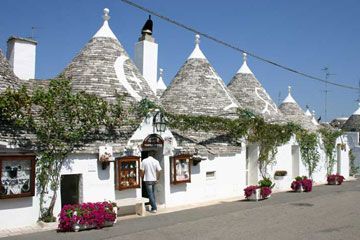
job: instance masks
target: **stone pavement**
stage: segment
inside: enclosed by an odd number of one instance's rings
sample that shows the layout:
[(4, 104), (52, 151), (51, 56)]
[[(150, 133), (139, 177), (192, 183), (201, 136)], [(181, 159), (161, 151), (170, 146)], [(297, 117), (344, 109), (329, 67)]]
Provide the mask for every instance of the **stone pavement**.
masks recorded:
[(311, 193), (292, 193), (288, 192), (273, 194), (270, 199), (258, 202), (249, 202), (240, 200), (164, 214), (151, 215), (147, 217), (133, 217), (120, 219), (113, 227), (76, 233), (56, 233), (54, 230), (50, 231), (3, 238), (7, 239), (91, 239), (145, 239), (149, 240), (174, 239), (269, 239), (345, 239), (360, 239), (360, 210), (358, 204), (360, 197), (360, 180), (347, 182), (340, 186), (316, 186)]

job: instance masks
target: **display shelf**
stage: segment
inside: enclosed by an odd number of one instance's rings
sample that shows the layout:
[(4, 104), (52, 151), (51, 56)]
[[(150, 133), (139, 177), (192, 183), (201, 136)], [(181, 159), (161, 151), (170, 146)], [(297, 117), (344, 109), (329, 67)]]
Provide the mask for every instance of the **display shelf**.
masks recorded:
[(116, 188), (117, 190), (121, 190), (135, 188), (139, 188), (140, 186), (140, 157), (134, 156), (127, 156), (125, 157), (117, 158), (115, 162), (116, 162)]

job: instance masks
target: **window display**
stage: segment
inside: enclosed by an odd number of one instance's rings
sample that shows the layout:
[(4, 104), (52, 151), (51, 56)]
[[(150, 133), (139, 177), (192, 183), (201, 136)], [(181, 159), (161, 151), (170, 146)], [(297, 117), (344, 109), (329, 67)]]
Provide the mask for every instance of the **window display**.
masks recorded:
[(171, 160), (171, 180), (173, 184), (191, 182), (191, 155), (183, 154), (185, 155), (180, 155), (172, 157)]
[(116, 174), (117, 172), (116, 180), (117, 178), (116, 184), (116, 188), (119, 190), (127, 189), (132, 188), (139, 188), (140, 186), (140, 157), (134, 156), (125, 156), (127, 157), (117, 158), (116, 161)]
[(31, 155), (0, 155), (0, 170), (1, 168), (0, 177), (1, 180), (0, 185), (0, 198), (10, 198), (19, 197), (34, 196), (35, 172), (35, 156)]

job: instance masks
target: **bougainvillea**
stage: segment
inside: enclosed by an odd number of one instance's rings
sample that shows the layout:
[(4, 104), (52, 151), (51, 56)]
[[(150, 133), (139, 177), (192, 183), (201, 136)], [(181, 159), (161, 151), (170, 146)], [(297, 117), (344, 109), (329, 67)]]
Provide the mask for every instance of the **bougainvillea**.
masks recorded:
[(299, 191), (302, 186), (302, 180), (296, 180), (292, 182), (291, 185), (291, 189), (294, 191)]
[(304, 192), (310, 192), (312, 191), (312, 187), (313, 183), (311, 179), (309, 179), (305, 176), (301, 177), (299, 176), (295, 178), (295, 180), (291, 183), (291, 187), (293, 191), (298, 191), (302, 188)]
[(272, 192), (272, 191), (270, 187), (261, 187), (260, 196), (261, 194), (262, 198), (266, 198), (270, 196)]
[(99, 202), (95, 203), (85, 203), (78, 205), (65, 205), (62, 209), (59, 215), (59, 223), (58, 227), (59, 231), (73, 231), (74, 224), (77, 224), (86, 226), (90, 226), (94, 227), (99, 228), (103, 227), (105, 222), (114, 222), (116, 218), (116, 214), (113, 209), (113, 204), (108, 202)]
[(302, 185), (305, 192), (311, 192), (312, 190), (312, 186), (313, 184), (311, 179), (304, 178), (302, 181)]
[(328, 185), (329, 184), (336, 184), (341, 185), (345, 178), (342, 175), (338, 174), (331, 174), (333, 175), (329, 175), (327, 178)]
[(256, 189), (260, 188), (257, 186), (251, 185), (253, 186), (249, 186), (244, 189), (244, 193), (246, 198), (248, 198), (254, 193), (256, 193)]

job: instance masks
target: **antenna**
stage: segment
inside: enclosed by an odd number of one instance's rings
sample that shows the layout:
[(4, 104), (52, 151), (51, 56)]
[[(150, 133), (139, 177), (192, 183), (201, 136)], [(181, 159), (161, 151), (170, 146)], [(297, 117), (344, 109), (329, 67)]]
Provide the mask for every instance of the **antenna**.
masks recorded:
[(326, 79), (325, 83), (324, 98), (324, 120), (326, 123), (327, 119), (327, 104), (328, 96), (328, 92), (331, 92), (328, 89), (328, 80), (331, 75), (335, 75), (337, 74), (333, 74), (329, 72), (329, 68), (327, 67), (325, 67), (322, 69), (325, 73), (325, 81)]
[(282, 100), (281, 95), (281, 91), (279, 91), (278, 96), (278, 104), (277, 105), (279, 106)]
[(37, 29), (38, 31), (38, 28), (34, 26), (32, 26), (31, 29), (31, 33), (29, 37), (31, 39), (35, 39), (35, 34)]

